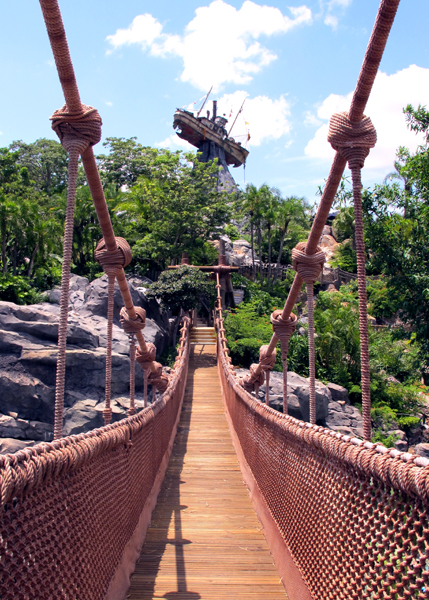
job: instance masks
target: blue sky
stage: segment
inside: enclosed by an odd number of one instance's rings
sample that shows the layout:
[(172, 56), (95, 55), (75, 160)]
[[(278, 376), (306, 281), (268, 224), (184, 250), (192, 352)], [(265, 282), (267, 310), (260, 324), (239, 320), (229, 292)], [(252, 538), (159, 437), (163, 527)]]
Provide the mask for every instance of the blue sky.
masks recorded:
[[(237, 111), (245, 97), (247, 101), (231, 135), (244, 143), (248, 131), (251, 137), (245, 179), (259, 186), (265, 182), (280, 189), (283, 194), (304, 196), (313, 201), (317, 187), (328, 175), (332, 153), (326, 141), (327, 122), (333, 111), (347, 110), (375, 18), (378, 2), (374, 0), (316, 0), (280, 2), (269, 0), (262, 2), (228, 0), (168, 2), (133, 0), (113, 1), (107, 0), (68, 0), (60, 3), (82, 101), (98, 108), (103, 120), (103, 137), (136, 137), (144, 145), (184, 149), (183, 142), (173, 133), (172, 124), (175, 108), (190, 105), (199, 100), (213, 84), (221, 112)], [(19, 139), (30, 143), (40, 137), (56, 138), (50, 128), (49, 116), (64, 103), (38, 3), (34, 0), (0, 1), (2, 32), (0, 39), (0, 79), (3, 85), (0, 100), (0, 147)], [(429, 55), (427, 33), (429, 1), (402, 0), (367, 112), (376, 126), (379, 142), (367, 160), (363, 178), (366, 186), (381, 181), (392, 168), (396, 148), (402, 144), (414, 149), (421, 140), (406, 129), (402, 109), (407, 103), (429, 105)], [(238, 184), (244, 185), (243, 168), (231, 170)], [(96, 154), (104, 151), (100, 143), (95, 149)]]

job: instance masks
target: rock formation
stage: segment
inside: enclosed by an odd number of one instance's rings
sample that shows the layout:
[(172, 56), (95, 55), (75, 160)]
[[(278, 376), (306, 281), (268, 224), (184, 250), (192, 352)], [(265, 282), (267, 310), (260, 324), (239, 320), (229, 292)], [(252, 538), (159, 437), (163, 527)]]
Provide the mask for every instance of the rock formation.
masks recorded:
[[(0, 451), (12, 451), (38, 441), (48, 441), (52, 439), (54, 412), (54, 389), (55, 381), (59, 311), (59, 289), (49, 292), (49, 302), (27, 306), (20, 306), (7, 302), (0, 302), (0, 438), (4, 438), (1, 442)], [(90, 282), (83, 277), (73, 276), (71, 280), (67, 349), (64, 434), (74, 434), (103, 425), (102, 415), (105, 381), (105, 364), (107, 297), (107, 276)], [(128, 338), (119, 325), (119, 310), (124, 305), (119, 290), (116, 286), (114, 301), (113, 345), (112, 362), (112, 398), (113, 422), (125, 416), (129, 401), (129, 345)], [(146, 340), (155, 344), (159, 354), (167, 346), (170, 333), (170, 324), (166, 315), (161, 313), (156, 301), (148, 301), (136, 280), (130, 287), (134, 304), (146, 309), (147, 317), (144, 335)], [(136, 368), (137, 406), (141, 406), (143, 379), (141, 370)]]

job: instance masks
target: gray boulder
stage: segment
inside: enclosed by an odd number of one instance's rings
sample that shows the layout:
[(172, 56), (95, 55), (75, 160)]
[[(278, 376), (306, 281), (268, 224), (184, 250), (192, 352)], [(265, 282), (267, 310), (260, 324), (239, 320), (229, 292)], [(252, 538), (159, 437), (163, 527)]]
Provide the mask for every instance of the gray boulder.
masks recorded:
[[(40, 441), (52, 439), (59, 311), (59, 296), (54, 289), (49, 294), (49, 302), (28, 306), (20, 306), (7, 302), (0, 303), (0, 438)], [(78, 433), (102, 424), (102, 403), (105, 385), (105, 354), (107, 327), (107, 279), (106, 275), (90, 283), (87, 279), (73, 275), (71, 279), (69, 301), (69, 319), (67, 340), (65, 406), (65, 433)], [(129, 397), (129, 341), (119, 324), (119, 312), (124, 302), (116, 285), (114, 300), (113, 346), (112, 361), (112, 405), (114, 409), (114, 420), (124, 417), (127, 409), (114, 399)], [(148, 301), (138, 281), (129, 287), (135, 305), (145, 308), (147, 315), (146, 326), (143, 332), (146, 341), (156, 345), (159, 355), (169, 342), (171, 325), (167, 314), (161, 313), (157, 301)], [(141, 369), (136, 368), (136, 397), (143, 397), (143, 377)]]
[[(350, 404), (346, 388), (330, 383), (326, 385), (316, 380), (316, 422), (322, 425), (346, 435), (362, 437), (363, 433), (362, 415), (358, 409)], [(288, 372), (288, 414), (295, 418), (309, 422), (309, 379), (292, 372)], [(283, 412), (283, 374), (278, 372), (270, 372), (270, 407)], [(258, 397), (259, 401), (265, 401), (265, 394), (266, 386), (264, 383), (260, 388)], [(236, 370), (238, 378), (249, 374), (249, 370), (240, 368)], [(341, 399), (335, 401), (334, 396)]]
[[(288, 414), (292, 417), (309, 422), (309, 380), (293, 372), (288, 372)], [(326, 385), (316, 380), (316, 421), (323, 424), (328, 415), (328, 407), (331, 400), (331, 395)], [(279, 372), (270, 372), (270, 406), (282, 412), (283, 404), (283, 374)], [(266, 390), (266, 385), (265, 383), (260, 387), (258, 399), (265, 402)], [(244, 376), (250, 372), (246, 369), (236, 369), (237, 376)]]
[(419, 456), (426, 458), (429, 458), (429, 443), (420, 443), (415, 446), (415, 453)]

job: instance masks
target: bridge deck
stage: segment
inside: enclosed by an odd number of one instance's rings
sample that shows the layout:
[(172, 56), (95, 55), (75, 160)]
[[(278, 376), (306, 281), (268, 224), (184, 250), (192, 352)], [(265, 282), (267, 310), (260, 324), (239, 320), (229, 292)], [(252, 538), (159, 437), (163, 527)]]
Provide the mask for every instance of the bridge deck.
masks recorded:
[(185, 398), (177, 436), (164, 482), (141, 555), (132, 578), (128, 598), (132, 600), (148, 600), (163, 598), (170, 600), (285, 600), (286, 596), (241, 475), (225, 418), (216, 363), (215, 346), (196, 345), (192, 347)]

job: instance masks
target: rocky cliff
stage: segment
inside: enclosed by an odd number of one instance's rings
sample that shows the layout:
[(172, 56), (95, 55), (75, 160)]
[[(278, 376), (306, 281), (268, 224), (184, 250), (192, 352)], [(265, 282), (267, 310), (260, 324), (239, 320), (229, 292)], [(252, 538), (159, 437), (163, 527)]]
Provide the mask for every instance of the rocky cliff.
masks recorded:
[[(54, 398), (59, 310), (59, 290), (52, 290), (48, 298), (49, 302), (27, 306), (20, 306), (7, 302), (0, 302), (0, 452), (13, 451), (39, 441), (51, 441), (53, 432)], [(105, 380), (105, 364), (107, 297), (107, 276), (90, 282), (84, 278), (74, 275), (71, 279), (66, 369), (65, 413), (64, 434), (74, 434), (103, 425), (102, 415)], [(119, 290), (116, 286), (114, 300), (113, 345), (112, 362), (112, 398), (113, 422), (125, 416), (129, 403), (129, 345), (128, 338), (119, 325), (119, 310), (124, 305)], [(145, 307), (147, 318), (144, 333), (146, 341), (155, 343), (159, 355), (167, 345), (170, 337), (170, 324), (166, 315), (160, 312), (157, 302), (147, 300), (137, 280), (130, 280), (130, 289), (135, 305)], [(136, 384), (137, 406), (141, 405), (143, 379), (141, 370), (136, 368)]]

